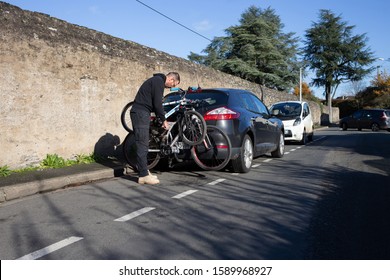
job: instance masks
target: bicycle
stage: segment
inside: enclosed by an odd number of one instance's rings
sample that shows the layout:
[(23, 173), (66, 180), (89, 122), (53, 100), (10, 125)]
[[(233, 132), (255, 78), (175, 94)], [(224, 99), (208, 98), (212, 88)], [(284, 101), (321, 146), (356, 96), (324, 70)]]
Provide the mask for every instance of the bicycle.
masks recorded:
[[(180, 100), (164, 103), (163, 106), (175, 105), (170, 111), (165, 114), (165, 118), (174, 122), (170, 122), (170, 128), (162, 133), (161, 129), (162, 122), (156, 117), (151, 121), (149, 142), (149, 152), (153, 153), (151, 161), (149, 154), (148, 158), (149, 168), (152, 168), (150, 163), (153, 163), (153, 167), (158, 163), (160, 151), (163, 155), (176, 154), (181, 150), (184, 144), (191, 146), (200, 144), (205, 138), (207, 127), (202, 115), (195, 111), (196, 102), (186, 99), (185, 96), (186, 92), (181, 89), (182, 95)], [(124, 148), (124, 154), (127, 161), (133, 168), (136, 168), (136, 163), (135, 136), (131, 131), (125, 139)], [(160, 147), (160, 143), (165, 143), (164, 145)]]
[[(231, 144), (227, 135), (220, 129), (214, 126), (207, 126), (203, 118), (194, 108), (200, 105), (204, 101), (196, 100), (189, 100), (185, 98), (186, 92), (180, 90), (183, 94), (179, 100), (171, 102), (163, 103), (164, 106), (176, 105), (165, 116), (168, 120), (172, 119), (172, 115), (177, 112), (176, 121), (172, 123), (168, 131), (162, 132), (161, 124), (155, 119), (151, 121), (149, 143), (149, 149), (147, 157), (148, 169), (151, 169), (157, 165), (161, 158), (168, 158), (168, 163), (171, 168), (173, 164), (173, 160), (180, 162), (190, 154), (193, 159), (202, 169), (209, 170), (219, 170), (226, 166), (230, 159), (231, 153)], [(124, 142), (124, 155), (126, 160), (133, 169), (137, 171), (136, 149), (134, 132), (133, 134), (131, 129)], [(125, 106), (129, 106), (130, 102)]]
[(205, 170), (215, 170), (215, 171), (223, 169), (229, 162), (231, 157), (232, 152), (232, 148), (230, 140), (226, 133), (219, 128), (213, 125), (207, 125), (207, 133), (205, 138), (202, 143), (191, 148), (191, 155), (196, 164), (200, 167)]
[(121, 115), (121, 121), (122, 125), (126, 131), (131, 132), (133, 132), (132, 127), (131, 119), (130, 114), (131, 109), (134, 103), (132, 100), (131, 102), (127, 103), (122, 110)]

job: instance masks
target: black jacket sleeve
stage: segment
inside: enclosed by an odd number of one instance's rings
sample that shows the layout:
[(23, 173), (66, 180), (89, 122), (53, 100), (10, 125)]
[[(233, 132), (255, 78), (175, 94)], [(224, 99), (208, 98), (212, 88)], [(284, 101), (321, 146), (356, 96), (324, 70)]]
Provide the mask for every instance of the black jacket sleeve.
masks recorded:
[(152, 83), (152, 95), (153, 111), (155, 112), (156, 116), (160, 118), (162, 120), (160, 121), (165, 121), (165, 114), (163, 109), (162, 102), (164, 91), (165, 85), (165, 81), (159, 77), (157, 78), (156, 78), (154, 83)]

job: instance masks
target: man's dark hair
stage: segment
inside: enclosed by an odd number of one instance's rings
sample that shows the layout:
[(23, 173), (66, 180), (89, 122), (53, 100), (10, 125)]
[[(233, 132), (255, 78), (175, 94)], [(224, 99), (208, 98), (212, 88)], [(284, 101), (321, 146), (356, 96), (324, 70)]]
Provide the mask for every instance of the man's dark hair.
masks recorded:
[(176, 81), (180, 82), (180, 77), (179, 73), (175, 72), (170, 72), (165, 76), (174, 76)]

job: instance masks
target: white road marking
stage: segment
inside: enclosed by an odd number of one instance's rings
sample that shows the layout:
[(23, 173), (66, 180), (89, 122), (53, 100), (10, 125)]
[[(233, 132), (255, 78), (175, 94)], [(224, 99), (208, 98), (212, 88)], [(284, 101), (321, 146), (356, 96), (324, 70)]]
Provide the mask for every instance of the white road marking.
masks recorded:
[(236, 176), (240, 175), (240, 173), (231, 173), (231, 175)]
[(63, 240), (48, 246), (42, 249), (36, 251), (30, 254), (28, 254), (18, 259), (19, 260), (35, 260), (51, 253), (64, 247), (81, 240), (84, 238), (82, 237), (70, 236), (72, 237), (67, 238)]
[(296, 149), (291, 149), (290, 152), (296, 151)]
[(187, 191), (186, 191), (177, 195), (173, 196), (172, 198), (176, 199), (180, 199), (184, 197), (192, 194), (198, 191), (199, 190), (189, 190)]
[(210, 185), (215, 185), (227, 179), (220, 178), (220, 179), (215, 180), (207, 184)]
[(266, 159), (262, 162), (268, 162), (272, 161), (272, 159)]
[(291, 153), (289, 152), (285, 152), (284, 155)]
[(254, 168), (255, 168), (261, 165), (262, 164), (256, 164), (251, 166), (253, 167)]
[(154, 207), (145, 207), (139, 210), (138, 210), (126, 215), (114, 220), (114, 221), (123, 222), (127, 221), (139, 216), (155, 209)]

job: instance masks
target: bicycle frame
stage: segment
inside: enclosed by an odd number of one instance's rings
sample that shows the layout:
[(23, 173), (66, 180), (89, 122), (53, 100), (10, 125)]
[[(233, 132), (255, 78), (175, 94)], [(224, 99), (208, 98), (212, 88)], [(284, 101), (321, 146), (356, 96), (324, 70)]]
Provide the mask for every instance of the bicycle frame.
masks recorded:
[[(184, 149), (184, 144), (183, 142), (179, 142), (179, 133), (173, 137), (172, 129), (178, 124), (179, 119), (178, 119), (174, 122), (170, 122), (170, 125), (168, 131), (162, 135), (162, 137), (167, 136), (166, 139), (166, 143), (170, 148), (171, 154), (180, 153), (180, 151)], [(163, 106), (178, 104), (168, 112), (165, 115), (165, 119), (167, 119), (175, 113), (179, 111), (181, 106), (188, 105), (186, 104), (190, 101), (189, 100), (185, 98), (185, 93), (180, 100), (173, 101), (171, 102), (167, 102), (163, 103)], [(152, 152), (159, 152), (161, 153), (163, 149), (159, 148), (161, 149), (150, 149), (147, 151)]]

